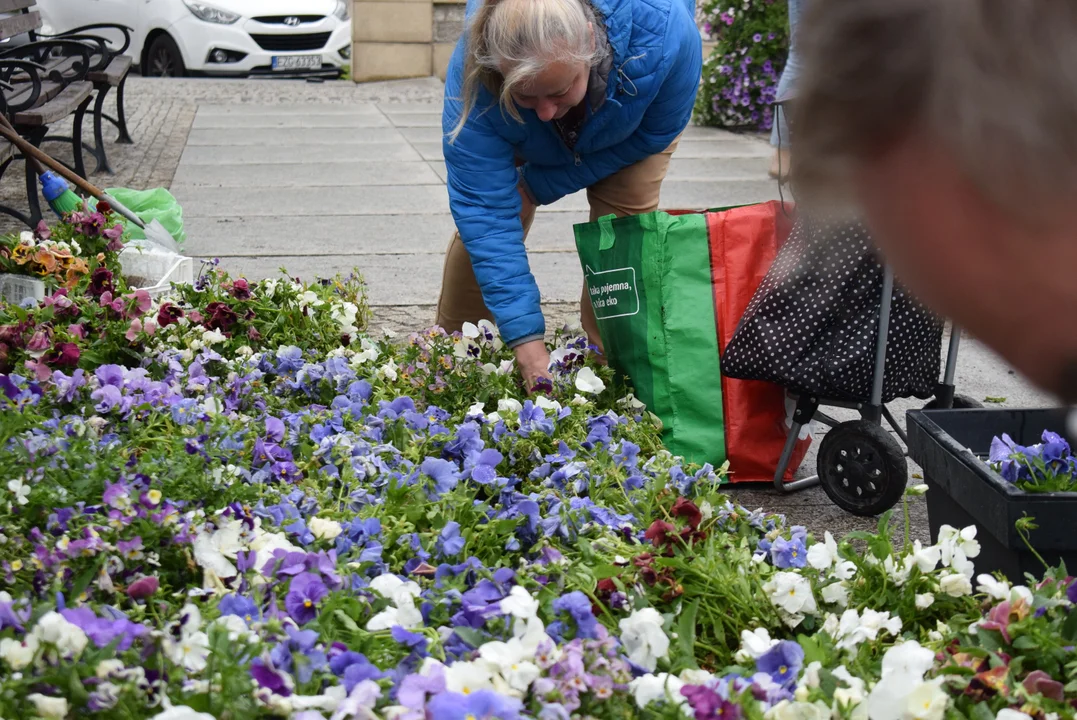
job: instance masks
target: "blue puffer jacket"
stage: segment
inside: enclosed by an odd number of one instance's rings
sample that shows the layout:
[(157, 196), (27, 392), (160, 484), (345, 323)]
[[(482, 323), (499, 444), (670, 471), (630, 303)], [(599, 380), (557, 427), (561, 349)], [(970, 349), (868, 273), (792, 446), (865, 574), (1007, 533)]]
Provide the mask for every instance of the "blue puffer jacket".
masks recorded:
[[(550, 204), (647, 157), (665, 150), (689, 123), (700, 78), (702, 58), (700, 34), (694, 19), (694, 0), (590, 0), (605, 22), (613, 59), (605, 100), (583, 127), (573, 153), (549, 124), (541, 121), (532, 110), (520, 109), (523, 125), (493, 107), (494, 97), (481, 88), (475, 108), (455, 142), (444, 141), (451, 211), (474, 268), (484, 299), (506, 342), (511, 345), (544, 336), (545, 329), (538, 288), (528, 264), (523, 237), (516, 157), (527, 161), (521, 173), (538, 204)], [(448, 68), (442, 126), (446, 134), (454, 129), (461, 112), (460, 94), (465, 36), (458, 45)], [(466, 10), (469, 18), (483, 0), (469, 0)]]

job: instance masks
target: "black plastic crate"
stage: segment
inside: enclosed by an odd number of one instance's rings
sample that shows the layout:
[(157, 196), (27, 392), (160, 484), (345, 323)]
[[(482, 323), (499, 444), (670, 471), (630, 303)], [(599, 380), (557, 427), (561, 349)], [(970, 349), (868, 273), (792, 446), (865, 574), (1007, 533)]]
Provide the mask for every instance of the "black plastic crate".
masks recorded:
[(909, 411), (907, 415), (910, 457), (921, 466), (929, 490), (926, 497), (932, 539), (937, 541), (939, 529), (944, 523), (958, 528), (976, 524), (982, 553), (974, 561), (978, 572), (1001, 571), (1013, 581), (1023, 582), (1025, 572), (1040, 577), (1045, 569), (1022, 541), (1014, 524), (1026, 514), (1034, 518), (1038, 528), (1029, 535), (1033, 547), (1053, 566), (1063, 560), (1071, 571), (1077, 568), (1077, 492), (1057, 493), (1025, 493), (1005, 481), (986, 464), (992, 439), (1006, 432), (1017, 444), (1028, 445), (1039, 443), (1044, 429), (1065, 435), (1068, 409), (1055, 408), (1019, 410), (994, 409)]

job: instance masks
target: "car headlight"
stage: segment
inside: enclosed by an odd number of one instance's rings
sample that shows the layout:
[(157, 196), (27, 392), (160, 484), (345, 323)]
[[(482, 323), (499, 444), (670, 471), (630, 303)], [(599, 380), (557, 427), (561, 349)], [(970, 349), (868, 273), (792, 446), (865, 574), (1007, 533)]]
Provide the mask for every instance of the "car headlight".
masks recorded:
[(217, 24), (228, 25), (234, 23), (242, 17), (238, 14), (223, 10), (201, 2), (196, 2), (192, 0), (183, 0), (185, 4), (192, 14), (199, 19), (206, 22)]
[(337, 18), (343, 21), (347, 21), (350, 17), (349, 4), (346, 0), (337, 0), (337, 5), (334, 14)]

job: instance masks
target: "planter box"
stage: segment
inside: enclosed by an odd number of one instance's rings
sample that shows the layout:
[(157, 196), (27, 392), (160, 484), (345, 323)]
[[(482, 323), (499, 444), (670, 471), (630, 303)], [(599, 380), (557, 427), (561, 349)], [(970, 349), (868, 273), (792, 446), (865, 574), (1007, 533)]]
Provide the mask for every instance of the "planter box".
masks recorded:
[(28, 276), (0, 273), (0, 299), (12, 304), (20, 305), (26, 300), (32, 300), (36, 303), (44, 299), (46, 292), (46, 287), (43, 281)]
[(152, 298), (160, 297), (170, 292), (173, 284), (191, 284), (194, 279), (193, 258), (149, 248), (130, 247), (121, 252), (119, 258), (123, 272), (131, 286), (147, 290)]
[(1015, 582), (1022, 582), (1026, 571), (1040, 577), (1045, 569), (1023, 543), (1015, 528), (1015, 522), (1026, 514), (1034, 518), (1038, 528), (1030, 536), (1033, 547), (1053, 566), (1063, 560), (1070, 569), (1077, 569), (1077, 493), (1025, 493), (1005, 481), (985, 463), (993, 437), (1008, 433), (1017, 444), (1028, 445), (1040, 442), (1043, 430), (1050, 430), (1065, 435), (1068, 409), (997, 410), (977, 410), (910, 411), (907, 416), (909, 456), (922, 467), (925, 481), (929, 487), (927, 502), (930, 529), (933, 540), (937, 540), (940, 525), (947, 524), (958, 528), (975, 524), (982, 550), (975, 562), (977, 573), (1000, 571)]

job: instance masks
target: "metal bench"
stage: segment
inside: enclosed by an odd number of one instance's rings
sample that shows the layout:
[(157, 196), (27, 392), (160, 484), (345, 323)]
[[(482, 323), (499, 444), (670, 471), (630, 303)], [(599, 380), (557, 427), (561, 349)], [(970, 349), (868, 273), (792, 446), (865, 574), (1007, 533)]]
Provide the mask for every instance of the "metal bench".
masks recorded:
[[(70, 39), (35, 40), (31, 34), (31, 42), (14, 46), (0, 52), (0, 111), (6, 115), (19, 133), (35, 146), (52, 141), (69, 142), (73, 148), (73, 170), (82, 177), (86, 176), (83, 154), (82, 131), (83, 120), (94, 94), (94, 85), (87, 77), (95, 50), (93, 44)], [(41, 26), (40, 14), (32, 8), (35, 0), (0, 0), (0, 13), (17, 13), (0, 19), (0, 41), (36, 32)], [(0, 212), (16, 218), (33, 228), (43, 218), (37, 186), (38, 179), (31, 164), (26, 163), (26, 185), (29, 214), (7, 207), (0, 207)], [(73, 132), (70, 138), (49, 135), (49, 127), (69, 117), (73, 118)], [(21, 157), (13, 153), (0, 163), (0, 172), (5, 171), (13, 159)]]
[[(94, 129), (94, 146), (85, 146), (94, 154), (97, 164), (94, 172), (114, 173), (108, 161), (104, 143), (103, 125), (106, 120), (116, 127), (119, 133), (116, 143), (133, 144), (127, 125), (124, 100), (126, 82), (133, 64), (133, 58), (124, 54), (130, 46), (131, 30), (125, 26), (108, 24), (93, 24), (72, 29), (53, 35), (32, 34), (38, 38), (49, 40), (71, 40), (89, 43), (94, 48), (87, 74), (87, 80), (92, 82), (96, 98), (93, 111)], [(117, 117), (110, 116), (104, 112), (104, 104), (109, 93), (112, 88), (116, 88)], [(122, 35), (122, 40), (111, 38), (113, 34)]]

